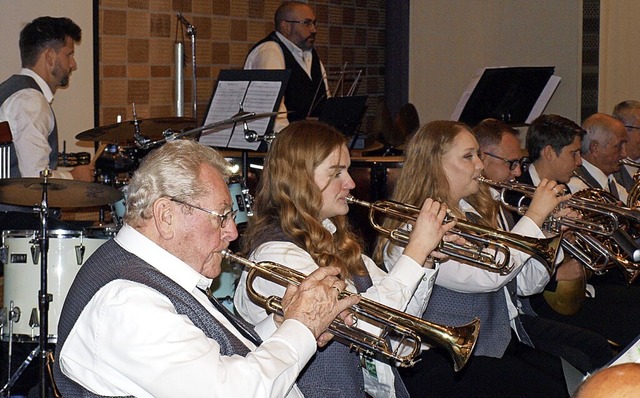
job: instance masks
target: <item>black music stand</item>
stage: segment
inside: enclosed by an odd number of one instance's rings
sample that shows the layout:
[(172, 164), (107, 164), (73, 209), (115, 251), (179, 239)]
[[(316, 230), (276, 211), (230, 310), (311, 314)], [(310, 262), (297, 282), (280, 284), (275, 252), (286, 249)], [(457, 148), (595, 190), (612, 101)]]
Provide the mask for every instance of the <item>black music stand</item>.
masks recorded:
[(495, 118), (511, 125), (525, 125), (541, 114), (559, 83), (560, 78), (554, 75), (554, 66), (543, 66), (541, 67), (511, 67), (485, 68), (478, 78), (474, 78), (463, 94), (450, 119), (463, 122), (472, 127), (487, 118)]
[[(222, 70), (219, 75), (217, 84), (212, 95), (203, 125), (207, 125), (217, 120), (228, 119), (242, 112), (265, 113), (278, 111), (290, 74), (289, 70)], [(205, 145), (221, 148), (229, 148), (245, 150), (256, 150), (260, 148), (261, 140), (250, 141), (245, 138), (245, 131), (249, 129), (256, 132), (259, 137), (266, 137), (271, 134), (275, 121), (275, 117), (250, 120), (246, 126), (237, 124), (221, 126), (214, 129), (204, 130), (198, 141)]]

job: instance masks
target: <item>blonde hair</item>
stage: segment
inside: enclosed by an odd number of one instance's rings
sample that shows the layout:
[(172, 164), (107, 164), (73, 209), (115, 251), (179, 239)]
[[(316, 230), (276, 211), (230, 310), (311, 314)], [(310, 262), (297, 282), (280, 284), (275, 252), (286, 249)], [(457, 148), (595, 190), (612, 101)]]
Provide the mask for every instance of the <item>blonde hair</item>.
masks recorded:
[(318, 187), (314, 180), (314, 170), (335, 150), (347, 143), (345, 136), (333, 128), (323, 123), (308, 121), (298, 121), (291, 124), (280, 132), (275, 139), (266, 158), (264, 168), (253, 205), (254, 216), (250, 219), (248, 228), (243, 237), (243, 250), (247, 254), (264, 241), (266, 231), (281, 230), (286, 237), (309, 253), (319, 267), (331, 265), (341, 268), (341, 278), (347, 279), (352, 275), (363, 275), (366, 271), (362, 262), (360, 243), (349, 228), (346, 216), (338, 216), (330, 218), (337, 228), (333, 235), (323, 226), (319, 216), (322, 205), (322, 188)]
[[(463, 123), (451, 121), (433, 121), (420, 128), (407, 145), (405, 156), (405, 162), (401, 171), (392, 196), (392, 200), (418, 207), (421, 207), (425, 200), (429, 198), (445, 203), (458, 218), (466, 218), (459, 210), (459, 204), (455, 203), (450, 193), (450, 184), (443, 166), (443, 156), (449, 152), (457, 135), (463, 131), (471, 132), (470, 128)], [(481, 223), (486, 225), (495, 227), (497, 223), (497, 203), (493, 200), (487, 187), (481, 185), (479, 192), (464, 199), (471, 204), (482, 217)], [(377, 263), (382, 264), (384, 246), (388, 246), (388, 252), (392, 249), (393, 241), (379, 235), (374, 253), (374, 259)], [(402, 220), (386, 217), (383, 224), (386, 228), (395, 229), (406, 223)]]

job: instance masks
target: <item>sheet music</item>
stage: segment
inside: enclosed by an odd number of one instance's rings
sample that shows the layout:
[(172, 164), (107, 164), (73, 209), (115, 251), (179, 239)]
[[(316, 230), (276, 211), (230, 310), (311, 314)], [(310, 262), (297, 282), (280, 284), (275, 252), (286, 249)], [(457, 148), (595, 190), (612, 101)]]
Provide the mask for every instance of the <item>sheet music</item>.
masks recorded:
[[(212, 124), (212, 123), (230, 118), (237, 114), (245, 93), (250, 81), (219, 81), (209, 112), (206, 117), (204, 125)], [(203, 131), (199, 141), (201, 143), (208, 146), (223, 147), (227, 147), (235, 126), (231, 125), (217, 127), (216, 128)]]
[[(241, 102), (245, 112), (261, 113), (273, 111), (282, 83), (278, 81), (219, 81), (208, 115), (207, 115), (204, 125), (231, 118), (239, 112)], [(226, 148), (226, 147), (253, 150), (257, 150), (261, 142), (247, 142), (244, 136), (243, 124), (239, 123), (235, 125), (228, 125), (204, 131), (199, 142), (205, 145)], [(267, 129), (270, 118), (265, 117), (247, 122), (248, 128), (254, 130), (260, 135), (264, 135)]]

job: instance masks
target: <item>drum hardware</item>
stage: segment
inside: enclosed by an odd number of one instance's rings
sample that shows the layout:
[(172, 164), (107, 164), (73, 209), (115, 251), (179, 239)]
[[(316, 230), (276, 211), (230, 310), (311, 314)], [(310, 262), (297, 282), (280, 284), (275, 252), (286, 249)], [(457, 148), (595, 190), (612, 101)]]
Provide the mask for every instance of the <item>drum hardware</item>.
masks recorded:
[[(40, 265), (40, 285), (37, 297), (38, 309), (34, 308), (30, 314), (29, 325), (33, 333), (39, 328), (38, 345), (24, 361), (13, 376), (9, 377), (7, 383), (0, 391), (0, 396), (8, 395), (13, 385), (36, 355), (40, 356), (39, 380), (41, 397), (46, 397), (47, 363), (51, 354), (47, 349), (49, 322), (48, 314), (50, 304), (53, 300), (53, 295), (48, 292), (48, 274), (49, 232), (47, 216), (50, 207), (74, 207), (97, 206), (108, 204), (120, 199), (123, 194), (114, 188), (103, 185), (72, 180), (50, 179), (51, 171), (45, 168), (40, 178), (6, 179), (0, 181), (0, 202), (14, 205), (31, 206), (40, 214), (41, 228), (29, 242), (33, 247), (29, 249), (35, 266), (38, 258)], [(10, 300), (8, 321), (9, 329), (9, 352), (12, 351), (14, 324), (20, 321), (20, 312), (16, 310), (13, 300)], [(7, 254), (10, 260), (16, 260), (23, 265), (27, 263), (26, 255), (22, 254), (15, 256)], [(5, 243), (5, 233), (10, 231), (3, 231), (3, 247), (10, 246)], [(9, 358), (8, 371), (11, 375), (11, 358)], [(5, 263), (5, 277), (7, 277), (8, 267)]]

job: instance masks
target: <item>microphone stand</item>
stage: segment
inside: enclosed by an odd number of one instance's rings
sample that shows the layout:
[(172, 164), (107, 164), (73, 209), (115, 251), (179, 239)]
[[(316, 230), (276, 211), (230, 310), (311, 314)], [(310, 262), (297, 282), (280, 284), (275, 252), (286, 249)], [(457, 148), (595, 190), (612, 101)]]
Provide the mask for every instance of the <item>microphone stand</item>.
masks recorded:
[(190, 37), (191, 44), (192, 66), (192, 90), (193, 118), (197, 121), (197, 97), (196, 74), (196, 28), (179, 12), (177, 12), (177, 17), (180, 22), (186, 27), (187, 33)]

